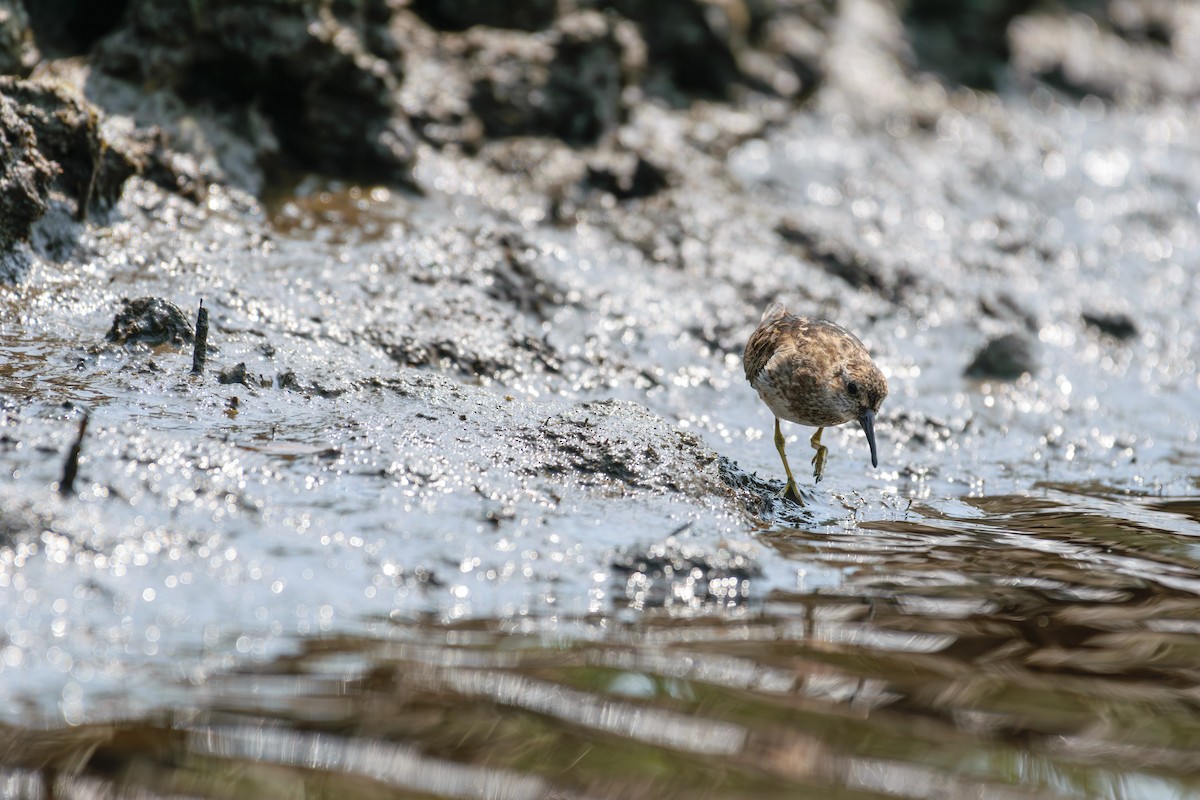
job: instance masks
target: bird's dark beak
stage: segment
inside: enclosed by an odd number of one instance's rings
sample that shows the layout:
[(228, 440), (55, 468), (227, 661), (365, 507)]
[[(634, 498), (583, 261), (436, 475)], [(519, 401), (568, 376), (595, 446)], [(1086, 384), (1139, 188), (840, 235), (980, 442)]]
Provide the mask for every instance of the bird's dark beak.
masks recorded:
[(865, 433), (869, 443), (871, 455), (872, 466), (878, 468), (877, 449), (874, 431), (874, 412), (869, 409), (863, 412), (857, 419)]

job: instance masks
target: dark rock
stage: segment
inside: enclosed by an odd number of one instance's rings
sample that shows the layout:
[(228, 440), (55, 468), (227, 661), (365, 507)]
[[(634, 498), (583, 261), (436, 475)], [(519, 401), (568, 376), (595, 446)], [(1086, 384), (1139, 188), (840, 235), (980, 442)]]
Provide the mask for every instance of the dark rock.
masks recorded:
[(1010, 333), (991, 340), (982, 348), (965, 371), (966, 377), (983, 380), (992, 379), (1011, 381), (1036, 370), (1036, 361), (1032, 343), (1025, 335)]
[(639, 154), (624, 152), (607, 152), (598, 155), (590, 160), (585, 179), (586, 188), (594, 189), (610, 193), (619, 200), (637, 199), (652, 196), (666, 188), (669, 184), (666, 171)]
[(118, 344), (141, 343), (153, 346), (164, 344), (182, 345), (192, 343), (194, 336), (192, 325), (186, 314), (177, 306), (169, 301), (155, 297), (144, 297), (133, 300), (122, 299), (122, 309), (115, 317), (107, 336), (108, 340)]
[(223, 105), (259, 106), (285, 150), (302, 167), (333, 174), (410, 184), (414, 139), (396, 100), (401, 78), (396, 47), (386, 27), (392, 13), (386, 0), (344, 0), (331, 4), (314, 0), (287, 2), (258, 0), (233, 4), (212, 0), (183, 3), (131, 0), (125, 25), (97, 46), (93, 63), (109, 73), (153, 87), (171, 89), (183, 97)]
[(1127, 340), (1138, 336), (1138, 327), (1134, 321), (1129, 315), (1123, 313), (1083, 312), (1082, 317), (1085, 324), (1119, 340)]
[(41, 57), (35, 42), (28, 15), (21, 0), (0, 0), (0, 74), (24, 76), (28, 75)]
[(120, 21), (130, 0), (24, 0), (33, 34), (42, 49), (54, 57), (83, 55), (89, 51), (96, 41), (113, 30)]
[(969, 0), (965, 2), (951, 2), (947, 0), (913, 0), (905, 5), (904, 21), (920, 69), (936, 73), (950, 82), (984, 90), (995, 90), (998, 76), (1007, 65), (1010, 53), (1005, 30), (1013, 19), (1029, 10), (1034, 4), (1032, 0)]
[[(716, 464), (719, 477), (731, 500), (750, 516), (771, 524), (782, 524), (793, 527), (811, 525), (811, 514), (804, 506), (782, 497), (784, 482), (774, 477), (765, 479), (745, 471), (724, 456), (719, 456)], [(801, 489), (803, 497), (815, 496), (807, 489)]]
[(47, 195), (52, 181), (58, 173), (57, 166), (45, 158), (39, 150), (33, 128), (19, 113), (17, 104), (0, 91), (0, 260), (0, 281), (10, 282), (16, 276), (4, 265), (10, 258), (12, 249), (17, 243), (28, 241), (33, 224), (47, 211)]
[(600, 9), (626, 17), (637, 25), (647, 51), (644, 91), (680, 108), (697, 99), (731, 100), (741, 88), (801, 100), (813, 93), (824, 75), (823, 61), (828, 50), (828, 32), (838, 14), (835, 0), (739, 0), (735, 2), (711, 2), (707, 0), (667, 0), (651, 3), (634, 0), (579, 0), (580, 7)]
[(734, 84), (742, 77), (735, 53), (738, 40), (744, 40), (745, 31), (738, 30), (738, 23), (720, 5), (694, 0), (657, 0), (651, 3), (640, 0), (582, 0), (579, 6), (614, 11), (637, 24), (647, 47), (646, 90), (677, 105), (686, 105), (693, 98), (729, 99)]
[(45, 157), (55, 162), (61, 170), (52, 187), (76, 203), (76, 216), (83, 218), (91, 214), (103, 214), (112, 208), (120, 197), (125, 181), (137, 172), (138, 164), (122, 144), (107, 139), (100, 131), (100, 114), (91, 104), (64, 84), (21, 80), (10, 77), (0, 77), (0, 92), (15, 103), (17, 111), (32, 127), (38, 148)]
[(627, 112), (622, 102), (622, 90), (633, 79), (637, 66), (637, 48), (630, 40), (633, 30), (594, 12), (582, 12), (562, 18), (551, 31), (535, 35), (477, 29), (466, 33), (468, 69), (473, 85), (471, 109), (481, 120), (488, 136), (554, 135), (573, 145), (589, 145), (621, 124)]
[(440, 30), (461, 31), (477, 25), (492, 27), (533, 31), (549, 28), (553, 23), (557, 12), (558, 0), (522, 0), (518, 2), (499, 2), (495, 0), (413, 0), (409, 7), (430, 25)]

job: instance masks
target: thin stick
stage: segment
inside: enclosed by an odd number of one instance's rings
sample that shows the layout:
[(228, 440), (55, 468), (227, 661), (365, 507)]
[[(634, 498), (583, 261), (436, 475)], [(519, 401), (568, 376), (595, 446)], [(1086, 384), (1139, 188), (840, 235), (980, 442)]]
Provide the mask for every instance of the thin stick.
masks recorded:
[(86, 432), (89, 416), (85, 411), (78, 429), (77, 436), (69, 451), (64, 465), (62, 477), (58, 487), (60, 495), (66, 496), (74, 493), (73, 485), (78, 472), (82, 441)]
[(208, 318), (208, 312), (203, 305), (203, 299), (201, 299), (197, 317), (195, 335), (193, 357), (193, 363), (191, 374), (196, 375), (202, 374), (204, 370), (207, 352)]

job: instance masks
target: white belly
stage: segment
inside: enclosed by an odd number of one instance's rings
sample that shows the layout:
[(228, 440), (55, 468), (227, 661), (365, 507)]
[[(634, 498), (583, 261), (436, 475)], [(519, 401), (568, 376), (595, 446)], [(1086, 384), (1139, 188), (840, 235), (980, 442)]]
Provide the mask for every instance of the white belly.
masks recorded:
[(760, 397), (776, 417), (783, 420), (804, 425), (813, 424), (803, 420), (797, 419), (793, 414), (786, 399), (777, 389), (768, 376), (768, 372), (764, 368), (751, 382), (752, 387), (756, 390)]

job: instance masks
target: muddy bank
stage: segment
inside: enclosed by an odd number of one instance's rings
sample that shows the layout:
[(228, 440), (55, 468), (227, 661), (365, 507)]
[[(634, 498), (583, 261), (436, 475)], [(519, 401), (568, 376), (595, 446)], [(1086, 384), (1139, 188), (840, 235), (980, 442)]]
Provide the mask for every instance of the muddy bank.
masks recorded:
[[(1112, 794), (1127, 782), (1190, 791), (1195, 676), (1183, 665), (1194, 614), (1198, 451), (1195, 264), (1200, 254), (1199, 176), (1183, 18), (1134, 24), (1129, 9), (1011, 10), (1007, 49), (979, 53), (1000, 92), (962, 88), (977, 80), (933, 73), (917, 41), (920, 3), (905, 18), (889, 3), (671, 3), (673, 25), (632, 3), (321, 3), (164, 6), (115, 2), (103, 31), (86, 32), (65, 0), (56, 23), (40, 11), (3, 18), (42, 58), (0, 84), (1, 187), (10, 262), (0, 293), (0, 595), (10, 612), (0, 645), (3, 775), (32, 794), (113, 787), (208, 795), (229, 791), (228, 770), (287, 778), (289, 787), (446, 794), (494, 779), (521, 795), (633, 796), (627, 773), (662, 797), (661, 775), (685, 772), (716, 794), (795, 791)], [(819, 486), (797, 469), (807, 505), (785, 504), (770, 415), (743, 379), (739, 353), (764, 306), (774, 300), (845, 323), (867, 343), (893, 388), (878, 420), (879, 470), (857, 429), (826, 430), (831, 459)], [(209, 314), (207, 367), (194, 375), (190, 327), (201, 299)], [(58, 491), (83, 413), (88, 415), (71, 493)], [(787, 427), (792, 466), (807, 466), (809, 430)], [(448, 790), (373, 758), (462, 778)], [(1102, 51), (1108, 72), (1078, 77), (1073, 59)], [(263, 692), (253, 703), (238, 694), (243, 674)], [(412, 727), (388, 726), (370, 712), (381, 706)], [(554, 775), (523, 755), (553, 752)], [(1152, 715), (1159, 727), (1111, 725)], [(1175, 687), (1138, 694), (1139, 680)]]

